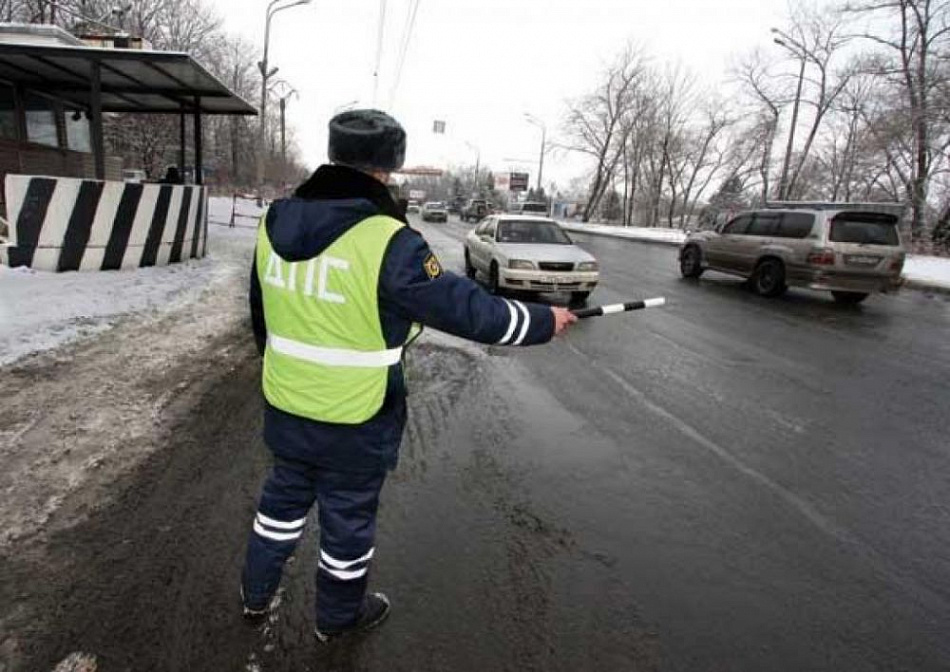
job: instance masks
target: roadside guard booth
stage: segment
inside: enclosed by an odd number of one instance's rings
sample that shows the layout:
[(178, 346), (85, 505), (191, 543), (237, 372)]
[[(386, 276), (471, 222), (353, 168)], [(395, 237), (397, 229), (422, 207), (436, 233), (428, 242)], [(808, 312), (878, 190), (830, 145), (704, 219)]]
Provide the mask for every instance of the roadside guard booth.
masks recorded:
[[(203, 257), (207, 246), (207, 195), (202, 176), (202, 116), (207, 114), (254, 115), (256, 110), (226, 87), (187, 54), (140, 49), (92, 47), (57, 27), (0, 23), (0, 179), (4, 180), (0, 213), (6, 225), (8, 240), (0, 248), (0, 265), (23, 266), (46, 271), (129, 269)], [(105, 155), (102, 115), (110, 113), (176, 114), (180, 121), (179, 171), (184, 176), (186, 130), (193, 124), (193, 184), (152, 184), (122, 181), (124, 167), (120, 158)]]

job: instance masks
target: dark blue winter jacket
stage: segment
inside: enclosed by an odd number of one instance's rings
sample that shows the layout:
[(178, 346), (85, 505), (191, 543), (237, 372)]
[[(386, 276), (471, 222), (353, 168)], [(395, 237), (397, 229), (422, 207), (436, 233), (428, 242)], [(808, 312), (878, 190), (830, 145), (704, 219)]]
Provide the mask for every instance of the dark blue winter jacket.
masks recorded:
[[(394, 235), (385, 254), (378, 289), (381, 324), (387, 347), (397, 347), (404, 343), (413, 321), (457, 336), (487, 344), (529, 345), (547, 342), (553, 337), (554, 321), (549, 306), (511, 301), (492, 296), (470, 279), (442, 270), (421, 234), (407, 226)], [(275, 252), (287, 261), (298, 261), (315, 257), (355, 224), (372, 215), (384, 214), (406, 222), (405, 216), (384, 185), (359, 171), (340, 166), (323, 165), (288, 199), (275, 201), (268, 211), (265, 224)], [(401, 364), (390, 368), (386, 398), (380, 411), (367, 422), (356, 426), (324, 423), (289, 414), (266, 404), (264, 433), (266, 443), (278, 457), (342, 471), (373, 471), (395, 467), (406, 416), (406, 388)], [(254, 335), (261, 354), (266, 342), (266, 324), (256, 266), (251, 273), (250, 305)]]

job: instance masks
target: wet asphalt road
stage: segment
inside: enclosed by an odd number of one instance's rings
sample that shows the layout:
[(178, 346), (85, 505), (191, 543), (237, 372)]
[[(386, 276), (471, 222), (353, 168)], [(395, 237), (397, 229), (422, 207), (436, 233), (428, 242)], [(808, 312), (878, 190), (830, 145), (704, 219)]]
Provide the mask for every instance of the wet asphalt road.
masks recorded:
[[(658, 296), (668, 297), (668, 307), (584, 322), (556, 345), (517, 356), (536, 382), (536, 416), (564, 428), (524, 449), (531, 467), (531, 498), (571, 533), (579, 548), (609, 559), (610, 567), (589, 568), (551, 591), (563, 595), (586, 585), (572, 618), (603, 612), (603, 600), (625, 602), (657, 638), (662, 669), (783, 670), (950, 670), (950, 523), (950, 301), (916, 292), (870, 298), (862, 307), (842, 309), (825, 294), (793, 290), (783, 298), (768, 300), (753, 295), (735, 278), (710, 273), (697, 283), (678, 278), (675, 248), (578, 235), (574, 239), (599, 258), (604, 276), (592, 304)], [(454, 223), (430, 235), (460, 240), (469, 227)], [(595, 580), (616, 580), (608, 598), (596, 595)]]
[[(576, 236), (601, 261), (603, 279), (592, 303), (666, 295), (667, 307), (584, 322), (558, 342), (534, 349), (460, 348), (444, 338), (419, 346), (413, 354), (411, 416), (399, 467), (384, 488), (373, 582), (394, 600), (393, 618), (366, 639), (321, 649), (310, 638), (316, 529), (312, 521), (285, 579), (281, 601), (269, 626), (257, 630), (240, 624), (235, 595), (244, 542), (268, 458), (259, 436), (258, 364), (246, 331), (224, 334), (205, 356), (226, 345), (236, 355), (207, 385), (203, 401), (174, 420), (169, 445), (117, 489), (115, 502), (42, 548), (0, 561), (6, 635), (0, 654), (10, 670), (46, 670), (74, 650), (96, 654), (102, 670), (842, 670), (950, 670), (950, 442), (947, 438), (950, 376), (950, 302), (913, 291), (842, 310), (823, 295), (793, 291), (781, 299), (762, 300), (725, 275), (688, 283), (677, 277), (674, 248)], [(422, 226), (446, 267), (461, 269), (462, 224)]]

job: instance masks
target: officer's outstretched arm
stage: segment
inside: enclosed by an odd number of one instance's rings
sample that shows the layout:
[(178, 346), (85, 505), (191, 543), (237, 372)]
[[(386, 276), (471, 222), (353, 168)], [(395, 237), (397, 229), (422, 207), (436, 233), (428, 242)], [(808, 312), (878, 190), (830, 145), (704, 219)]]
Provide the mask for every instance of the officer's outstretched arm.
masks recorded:
[(507, 345), (532, 345), (549, 341), (554, 334), (555, 322), (551, 308), (544, 305), (501, 298), (490, 294), (472, 280), (444, 270), (419, 233), (407, 228), (399, 231), (393, 238), (387, 251), (380, 278), (380, 298), (408, 319), (457, 336), (484, 343)]

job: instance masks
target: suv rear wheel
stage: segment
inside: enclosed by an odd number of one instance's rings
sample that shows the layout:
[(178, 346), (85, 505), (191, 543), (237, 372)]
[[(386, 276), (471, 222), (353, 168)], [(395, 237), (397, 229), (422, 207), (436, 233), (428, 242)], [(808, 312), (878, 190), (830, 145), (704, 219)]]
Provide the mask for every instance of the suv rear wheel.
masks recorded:
[(833, 298), (838, 303), (845, 305), (855, 305), (861, 302), (869, 296), (868, 293), (844, 291), (832, 291)]
[(701, 276), (704, 270), (701, 264), (701, 254), (699, 248), (694, 245), (690, 245), (683, 250), (680, 260), (680, 265), (681, 275), (686, 278), (697, 278)]
[(783, 294), (787, 289), (785, 282), (785, 271), (783, 263), (777, 259), (765, 259), (758, 264), (752, 278), (752, 283), (755, 290), (759, 295), (766, 297), (774, 297)]

